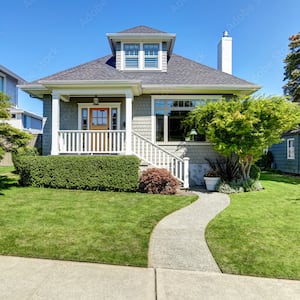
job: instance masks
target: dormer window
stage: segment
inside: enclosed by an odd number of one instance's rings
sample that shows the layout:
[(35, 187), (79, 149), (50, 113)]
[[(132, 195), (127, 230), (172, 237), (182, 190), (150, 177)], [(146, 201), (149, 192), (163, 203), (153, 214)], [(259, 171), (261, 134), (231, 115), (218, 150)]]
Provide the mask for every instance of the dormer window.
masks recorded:
[(125, 68), (131, 68), (138, 69), (139, 67), (139, 55), (140, 45), (138, 44), (124, 44), (125, 63)]
[(123, 70), (157, 70), (161, 68), (161, 54), (160, 47), (161, 49), (160, 43), (123, 43)]
[(168, 72), (168, 59), (171, 57), (176, 37), (175, 34), (163, 32), (146, 26), (139, 26), (117, 33), (108, 33), (107, 35), (113, 55), (115, 59), (115, 66), (118, 71), (143, 71)]
[(159, 44), (145, 44), (143, 45), (144, 55), (144, 68), (158, 68), (158, 62), (159, 48)]

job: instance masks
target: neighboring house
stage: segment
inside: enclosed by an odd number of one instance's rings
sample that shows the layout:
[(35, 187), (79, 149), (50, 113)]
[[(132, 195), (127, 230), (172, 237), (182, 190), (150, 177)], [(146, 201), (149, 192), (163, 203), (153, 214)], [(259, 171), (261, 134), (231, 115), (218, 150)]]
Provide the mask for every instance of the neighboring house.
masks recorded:
[[(134, 154), (150, 165), (167, 168), (186, 186), (190, 185), (201, 184), (203, 175), (207, 167), (205, 158), (213, 158), (217, 156), (209, 142), (202, 136), (193, 136), (189, 139), (181, 126), (181, 122), (189, 111), (193, 110), (196, 105), (204, 105), (210, 101), (217, 101), (223, 97), (230, 99), (233, 95), (248, 95), (258, 90), (259, 86), (231, 75), (231, 56), (232, 40), (225, 31), (219, 46), (219, 70), (214, 69), (173, 53), (176, 35), (144, 26), (140, 26), (107, 35), (112, 54), (21, 86), (24, 91), (43, 100), (45, 121), (43, 140), (43, 155), (78, 154)], [(202, 41), (194, 37), (186, 47), (193, 47)]]
[(0, 65), (0, 91), (6, 94), (11, 97), (10, 99), (12, 106), (10, 109), (11, 119), (6, 122), (19, 129), (28, 131), (32, 133), (42, 133), (42, 126), (43, 118), (40, 116), (33, 113), (27, 111), (18, 107), (18, 89), (17, 85), (21, 85), (26, 84), (25, 80), (8, 69), (2, 65)]
[(283, 136), (284, 141), (279, 144), (273, 145), (270, 149), (273, 155), (274, 161), (274, 168), (283, 172), (291, 173), (296, 174), (300, 174), (300, 128), (288, 131)]

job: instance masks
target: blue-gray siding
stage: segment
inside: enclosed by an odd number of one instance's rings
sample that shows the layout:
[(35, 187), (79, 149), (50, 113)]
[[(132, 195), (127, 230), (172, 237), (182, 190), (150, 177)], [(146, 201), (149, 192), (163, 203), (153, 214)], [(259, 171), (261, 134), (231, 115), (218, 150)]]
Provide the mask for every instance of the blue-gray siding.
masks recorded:
[[(288, 135), (284, 136), (284, 140), (283, 142), (279, 144), (273, 145), (270, 149), (274, 157), (274, 168), (283, 172), (298, 174), (300, 174), (300, 139), (299, 135), (295, 134), (296, 135)], [(287, 159), (287, 140), (291, 138), (295, 138), (295, 159)]]

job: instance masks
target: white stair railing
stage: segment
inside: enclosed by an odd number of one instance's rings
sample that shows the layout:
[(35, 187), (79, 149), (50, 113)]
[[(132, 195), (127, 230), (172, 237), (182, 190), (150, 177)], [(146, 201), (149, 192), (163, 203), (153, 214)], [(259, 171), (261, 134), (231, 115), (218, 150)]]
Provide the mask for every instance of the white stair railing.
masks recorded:
[(135, 155), (149, 164), (153, 165), (154, 167), (167, 169), (175, 177), (182, 183), (184, 188), (189, 188), (189, 157), (181, 158), (170, 152), (140, 135), (134, 132), (132, 134), (132, 144), (133, 142), (132, 151), (134, 155)]

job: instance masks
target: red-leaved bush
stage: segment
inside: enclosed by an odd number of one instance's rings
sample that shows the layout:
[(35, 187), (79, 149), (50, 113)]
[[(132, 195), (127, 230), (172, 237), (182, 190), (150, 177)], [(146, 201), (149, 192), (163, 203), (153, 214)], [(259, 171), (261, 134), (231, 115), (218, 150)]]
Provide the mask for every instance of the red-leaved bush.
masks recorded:
[(151, 168), (146, 170), (142, 172), (140, 179), (139, 188), (140, 191), (144, 193), (157, 194), (163, 194), (167, 195), (170, 194), (175, 194), (179, 184), (178, 180), (173, 176), (171, 174), (168, 170), (164, 169), (155, 168)]

